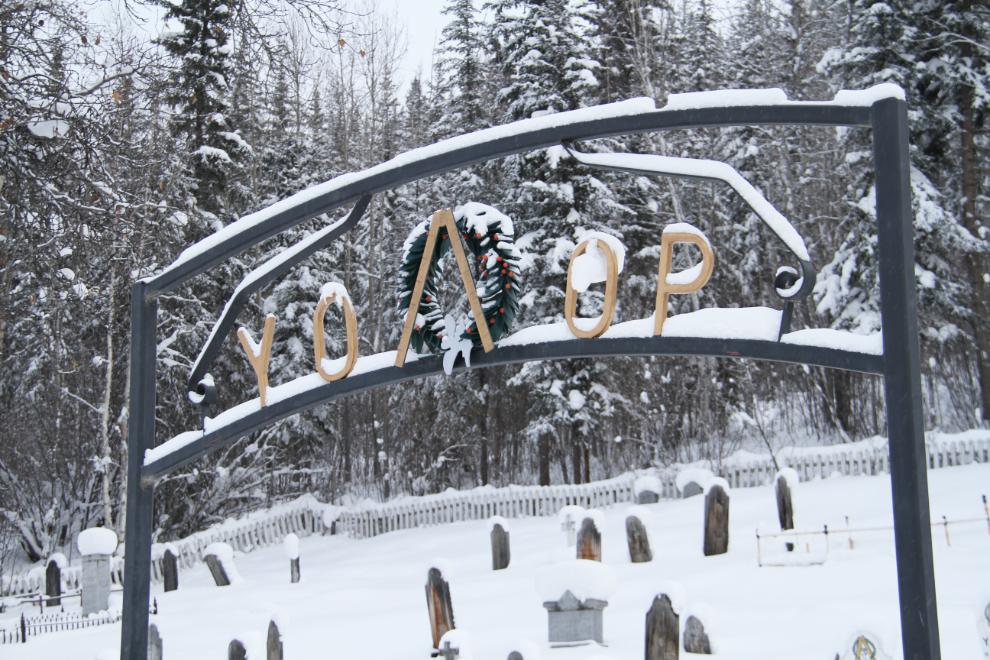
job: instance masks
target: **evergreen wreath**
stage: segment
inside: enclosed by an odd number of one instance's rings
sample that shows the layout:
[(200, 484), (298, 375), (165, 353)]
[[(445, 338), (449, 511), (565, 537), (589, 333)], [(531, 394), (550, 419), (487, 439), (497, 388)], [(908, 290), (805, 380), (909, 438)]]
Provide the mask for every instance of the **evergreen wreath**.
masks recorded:
[[(454, 217), (457, 228), (474, 259), (481, 262), (481, 278), (476, 290), (493, 343), (508, 334), (518, 309), (518, 294), (520, 287), (519, 252), (515, 246), (512, 221), (493, 207), (473, 202), (455, 208)], [(440, 240), (436, 241), (409, 345), (420, 354), (425, 345), (436, 351), (440, 349), (445, 326), (444, 316), (438, 302), (437, 276), (440, 260), (451, 248), (451, 240), (442, 226)], [(409, 307), (427, 240), (432, 217), (415, 226), (405, 241), (397, 289), (398, 309), (403, 320)], [(474, 317), (460, 338), (470, 339), (476, 348), (482, 345)], [(470, 264), (471, 256), (466, 255)]]

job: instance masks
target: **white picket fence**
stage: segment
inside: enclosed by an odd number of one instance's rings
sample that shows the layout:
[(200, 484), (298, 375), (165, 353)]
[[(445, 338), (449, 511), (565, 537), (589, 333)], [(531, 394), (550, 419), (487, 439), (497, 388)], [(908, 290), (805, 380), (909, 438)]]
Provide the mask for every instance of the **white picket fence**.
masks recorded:
[[(203, 560), (203, 551), (212, 542), (224, 542), (243, 553), (281, 543), (289, 532), (302, 537), (314, 534), (345, 534), (357, 538), (367, 538), (397, 530), (488, 518), (495, 515), (511, 518), (555, 515), (563, 506), (575, 504), (589, 508), (603, 508), (635, 500), (634, 483), (638, 475), (651, 474), (661, 479), (663, 500), (679, 497), (674, 483), (678, 467), (625, 474), (612, 479), (579, 485), (486, 487), (417, 497), (406, 497), (387, 503), (344, 508), (322, 504), (310, 495), (236, 521), (232, 520), (169, 544), (181, 567), (188, 568)], [(889, 458), (885, 441), (874, 439), (848, 445), (809, 449), (787, 449), (777, 453), (777, 463), (795, 469), (803, 481), (836, 473), (848, 476), (881, 474), (889, 471)], [(931, 435), (927, 444), (929, 469), (990, 462), (990, 433), (971, 432), (954, 435)], [(770, 484), (776, 472), (770, 454), (749, 460), (727, 459), (718, 472), (736, 489)], [(45, 586), (45, 569), (40, 566), (27, 573), (0, 578), (0, 596), (24, 596), (43, 593)], [(79, 566), (62, 571), (63, 592), (80, 589)], [(161, 560), (166, 546), (157, 543), (153, 548), (152, 579), (159, 583), (163, 578)], [(123, 584), (123, 561), (116, 557), (112, 567), (113, 583)]]

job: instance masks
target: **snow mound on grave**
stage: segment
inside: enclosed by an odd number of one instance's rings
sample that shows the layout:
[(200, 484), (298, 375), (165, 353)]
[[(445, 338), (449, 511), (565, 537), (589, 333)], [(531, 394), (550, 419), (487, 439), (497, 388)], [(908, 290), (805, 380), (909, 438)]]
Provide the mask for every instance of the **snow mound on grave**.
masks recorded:
[(229, 544), (221, 542), (216, 542), (208, 545), (203, 552), (204, 557), (211, 554), (216, 556), (220, 562), (231, 584), (235, 584), (244, 581), (237, 570), (234, 561), (234, 553), (233, 549)]
[(67, 560), (64, 554), (60, 553), (53, 553), (48, 559), (46, 563), (46, 568), (48, 564), (55, 563), (58, 567), (60, 571), (65, 570), (69, 565)]
[(696, 483), (704, 489), (709, 481), (714, 477), (714, 473), (710, 470), (706, 468), (688, 468), (678, 473), (675, 479), (675, 485), (678, 491), (683, 493), (685, 487), (692, 482)]
[(117, 535), (113, 531), (106, 528), (99, 527), (85, 530), (80, 533), (78, 538), (77, 545), (81, 555), (111, 555), (116, 550), (118, 543)]
[(428, 575), (429, 570), (435, 568), (440, 571), (442, 578), (449, 583), (453, 579), (454, 571), (453, 565), (451, 561), (445, 558), (437, 557), (430, 561), (428, 566), (426, 568), (426, 572)]
[(287, 557), (291, 560), (299, 559), (299, 537), (294, 533), (289, 533), (283, 540), (284, 547)]
[(727, 495), (730, 491), (730, 486), (727, 480), (721, 477), (712, 477), (704, 487), (704, 494), (706, 495), (716, 486), (720, 486)]
[(106, 648), (97, 652), (93, 660), (119, 660), (120, 657), (119, 652), (119, 648)]
[(543, 602), (558, 601), (568, 590), (580, 601), (591, 599), (606, 601), (618, 585), (615, 571), (600, 562), (589, 560), (574, 559), (568, 561), (555, 563), (546, 568), (536, 579), (537, 590)]
[(501, 526), (504, 532), (508, 533), (510, 531), (508, 522), (505, 518), (499, 515), (495, 515), (488, 518), (487, 523), (488, 532), (491, 533), (494, 529), (495, 525), (497, 524)]
[(793, 497), (793, 492), (795, 488), (800, 482), (800, 478), (796, 470), (789, 467), (785, 467), (779, 471), (775, 479), (784, 479)]
[(719, 647), (719, 618), (717, 610), (713, 607), (707, 604), (701, 603), (691, 603), (680, 616), (683, 641), (683, 631), (688, 618), (693, 616), (700, 621), (704, 629), (705, 634), (708, 636), (712, 654), (717, 654)]
[(662, 482), (656, 475), (643, 475), (636, 479), (633, 486), (634, 494), (638, 497), (643, 491), (649, 491), (660, 495), (662, 492)]
[(457, 660), (473, 660), (471, 653), (471, 637), (465, 630), (453, 629), (445, 633), (440, 640), (439, 647), (442, 651), (445, 645), (445, 641), (450, 643), (452, 649), (458, 649)]

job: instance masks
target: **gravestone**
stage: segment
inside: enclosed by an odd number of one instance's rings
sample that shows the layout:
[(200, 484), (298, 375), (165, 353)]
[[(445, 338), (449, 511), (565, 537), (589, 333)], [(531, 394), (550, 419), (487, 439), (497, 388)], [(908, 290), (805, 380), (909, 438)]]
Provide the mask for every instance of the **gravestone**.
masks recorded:
[(990, 660), (990, 602), (984, 608), (978, 619), (978, 625), (980, 640), (980, 647), (983, 652), (984, 659)]
[(509, 532), (506, 531), (501, 524), (495, 523), (492, 528), (491, 535), (491, 539), (493, 570), (501, 570), (507, 568), (510, 562), (510, 545)]
[(149, 625), (148, 643), (147, 660), (163, 660), (163, 647), (162, 640), (156, 625), (153, 623)]
[(429, 569), (427, 583), (425, 588), (433, 642), (433, 648), (439, 649), (440, 640), (447, 631), (455, 629), (449, 585), (443, 578), (440, 570), (434, 567)]
[(177, 558), (168, 547), (164, 553), (162, 559), (162, 565), (164, 577), (164, 592), (176, 591), (178, 587), (178, 581)]
[(523, 656), (519, 651), (513, 651), (508, 654), (507, 660), (525, 660)]
[(659, 594), (655, 598), (646, 618), (645, 653), (645, 660), (679, 660), (679, 616), (674, 612), (670, 598), (665, 594)]
[(639, 492), (637, 499), (637, 504), (648, 504), (657, 503), (660, 497), (658, 493), (654, 492), (651, 490), (643, 490)]
[(228, 660), (247, 660), (247, 655), (246, 648), (240, 640), (235, 639), (230, 642), (228, 649)]
[(110, 557), (117, 547), (117, 536), (113, 531), (105, 528), (90, 528), (79, 533), (77, 545), (82, 557), (81, 575), (82, 589), (81, 601), (83, 615), (108, 610), (111, 583), (110, 574)]
[(686, 622), (683, 637), (684, 650), (689, 653), (704, 654), (711, 654), (711, 644), (708, 636), (701, 621), (696, 616), (689, 616)]
[(204, 556), (204, 561), (207, 565), (215, 582), (216, 586), (230, 586), (230, 580), (220, 559), (215, 554), (208, 554)]
[(283, 660), (283, 646), (281, 640), (281, 636), (278, 628), (274, 621), (270, 621), (267, 639), (267, 660)]
[(632, 563), (644, 563), (652, 561), (652, 556), (647, 532), (642, 522), (637, 516), (629, 515), (626, 519), (627, 542)]
[(446, 660), (456, 660), (460, 654), (460, 649), (453, 647), (449, 640), (445, 640), (443, 644), (443, 648), (438, 651), (438, 657), (442, 657)]
[(53, 557), (49, 559), (46, 570), (46, 595), (49, 597), (45, 603), (49, 606), (57, 606), (61, 605), (61, 572), (59, 558)]
[[(790, 489), (787, 480), (782, 474), (778, 474), (775, 483), (776, 499), (780, 526), (782, 531), (790, 530), (794, 529), (793, 516), (793, 504)], [(794, 547), (793, 543), (788, 542), (786, 545), (788, 552), (793, 551)]]
[(582, 522), (576, 538), (577, 548), (576, 558), (596, 561), (601, 562), (601, 535), (594, 521), (591, 517), (585, 517)]
[(682, 498), (684, 499), (692, 497), (703, 493), (704, 491), (703, 487), (697, 483), (693, 481), (686, 484), (682, 491)]
[(283, 543), (286, 554), (290, 561), (290, 581), (294, 584), (299, 582), (300, 576), (299, 537), (294, 533), (290, 533), (284, 538)]
[(548, 611), (549, 643), (564, 643), (583, 642), (592, 640), (603, 644), (603, 609), (608, 605), (607, 601), (589, 598), (582, 602), (568, 589), (558, 601), (545, 601), (542, 606)]
[(636, 495), (637, 504), (650, 504), (658, 502), (662, 491), (662, 483), (659, 478), (653, 475), (644, 475), (636, 479), (634, 483), (634, 492)]
[(705, 498), (704, 525), (704, 555), (709, 556), (727, 553), (729, 541), (729, 497), (720, 484), (713, 484)]

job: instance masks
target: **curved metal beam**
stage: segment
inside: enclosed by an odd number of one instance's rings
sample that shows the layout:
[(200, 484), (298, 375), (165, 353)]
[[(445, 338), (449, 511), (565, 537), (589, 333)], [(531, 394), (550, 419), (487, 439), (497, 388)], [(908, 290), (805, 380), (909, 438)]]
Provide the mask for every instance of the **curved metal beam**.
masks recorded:
[(378, 167), (337, 178), (339, 184), (324, 194), (315, 194), (311, 189), (295, 195), (256, 223), (166, 269), (159, 275), (148, 279), (148, 296), (153, 297), (168, 291), (233, 256), (298, 224), (356, 201), (362, 196), (385, 191), (400, 185), (477, 163), (511, 155), (552, 147), (562, 143), (657, 131), (750, 125), (870, 126), (872, 108), (865, 106), (844, 106), (831, 103), (796, 103), (777, 106), (738, 106), (650, 112), (595, 119), (517, 133), (479, 142), (466, 140), (463, 147), (444, 149), (444, 142), (403, 155), (393, 167)]
[[(883, 357), (835, 349), (780, 343), (774, 341), (655, 336), (646, 338), (606, 338), (580, 339), (501, 347), (488, 353), (475, 348), (471, 356), (472, 369), (531, 361), (597, 357), (638, 356), (703, 356), (760, 359), (877, 374), (883, 374)], [(384, 386), (443, 373), (442, 355), (432, 355), (408, 362), (402, 367), (386, 367), (325, 384), (289, 397), (253, 412), (221, 428), (206, 434), (172, 453), (143, 467), (141, 474), (142, 482), (149, 483), (244, 436), (277, 421), (319, 405)], [(466, 370), (463, 361), (459, 359), (455, 371)]]

